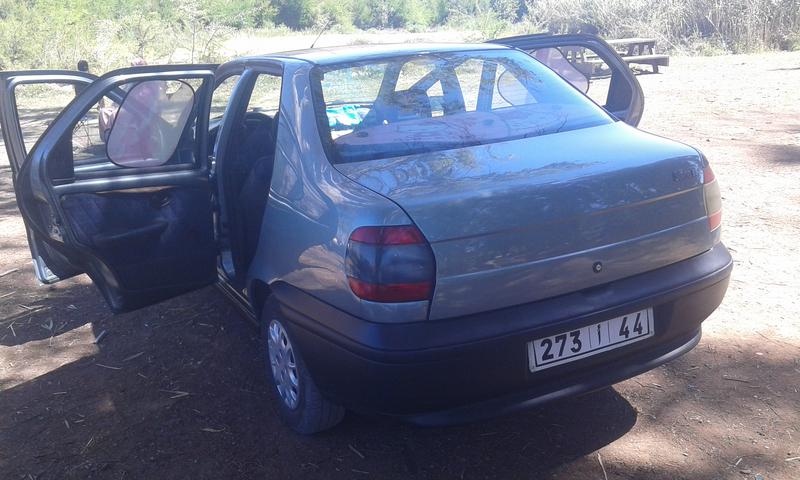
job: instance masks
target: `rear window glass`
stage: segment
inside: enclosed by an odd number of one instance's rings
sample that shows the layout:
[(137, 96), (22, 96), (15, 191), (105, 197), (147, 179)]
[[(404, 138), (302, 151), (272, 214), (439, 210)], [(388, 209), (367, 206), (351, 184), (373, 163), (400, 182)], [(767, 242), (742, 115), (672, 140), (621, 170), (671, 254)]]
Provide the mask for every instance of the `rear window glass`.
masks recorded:
[(613, 120), (600, 108), (542, 64), (522, 52), (506, 50), (427, 54), (317, 67), (314, 76), (320, 130), (334, 163), (362, 161), (444, 150), (531, 137), (609, 123)]

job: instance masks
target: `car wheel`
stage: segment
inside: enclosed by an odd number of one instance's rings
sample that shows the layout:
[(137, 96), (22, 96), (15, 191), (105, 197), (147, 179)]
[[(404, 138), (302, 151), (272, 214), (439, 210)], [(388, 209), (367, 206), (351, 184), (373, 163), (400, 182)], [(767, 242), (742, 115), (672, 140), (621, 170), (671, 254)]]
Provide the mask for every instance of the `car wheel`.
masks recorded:
[(261, 317), (262, 341), (268, 378), (271, 382), (277, 394), (280, 414), (285, 423), (296, 432), (307, 435), (319, 432), (333, 427), (341, 421), (345, 412), (344, 408), (324, 398), (313, 381), (303, 360), (301, 354), (286, 328), (286, 321), (281, 315), (273, 301), (267, 301)]

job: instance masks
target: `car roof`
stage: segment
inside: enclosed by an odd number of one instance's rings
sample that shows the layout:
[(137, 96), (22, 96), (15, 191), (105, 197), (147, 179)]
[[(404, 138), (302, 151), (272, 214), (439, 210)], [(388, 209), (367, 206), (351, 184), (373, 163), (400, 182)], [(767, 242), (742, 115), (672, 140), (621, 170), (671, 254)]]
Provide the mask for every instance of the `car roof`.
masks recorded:
[(432, 53), (443, 53), (486, 50), (498, 50), (509, 49), (506, 46), (486, 43), (413, 43), (409, 44), (385, 44), (355, 45), (313, 48), (282, 52), (260, 56), (248, 57), (253, 59), (262, 58), (294, 58), (320, 65), (326, 65), (398, 56)]

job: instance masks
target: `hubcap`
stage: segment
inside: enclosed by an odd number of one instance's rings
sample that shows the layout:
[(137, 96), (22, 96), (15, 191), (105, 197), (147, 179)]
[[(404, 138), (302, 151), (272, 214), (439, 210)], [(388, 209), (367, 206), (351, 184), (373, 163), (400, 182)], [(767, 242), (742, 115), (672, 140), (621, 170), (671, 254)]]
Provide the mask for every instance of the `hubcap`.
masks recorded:
[(299, 380), (294, 352), (292, 345), (284, 328), (278, 320), (272, 320), (269, 326), (268, 344), (269, 358), (273, 376), (278, 392), (285, 404), (292, 410), (298, 407), (299, 387)]

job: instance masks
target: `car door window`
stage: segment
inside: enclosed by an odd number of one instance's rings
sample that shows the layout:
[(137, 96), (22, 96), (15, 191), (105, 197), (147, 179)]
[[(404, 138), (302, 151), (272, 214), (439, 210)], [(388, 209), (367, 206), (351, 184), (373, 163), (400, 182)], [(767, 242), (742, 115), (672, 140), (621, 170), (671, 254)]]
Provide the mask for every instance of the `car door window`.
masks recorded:
[(501, 108), (514, 107), (533, 104), (537, 103), (537, 100), (533, 94), (532, 90), (535, 83), (519, 78), (517, 74), (511, 70), (507, 69), (505, 65), (498, 65), (496, 72), (496, 76), (493, 87), (492, 106), (492, 110)]
[(28, 152), (42, 134), (63, 109), (74, 99), (76, 92), (76, 85), (67, 83), (41, 83), (27, 84), (23, 83), (15, 86), (13, 90), (13, 96), (21, 130), (23, 135), (25, 151)]
[(247, 112), (264, 113), (274, 116), (278, 109), (280, 99), (281, 83), (281, 76), (262, 73), (257, 76), (248, 104)]
[(222, 117), (233, 94), (234, 89), (241, 77), (238, 73), (227, 77), (218, 84), (213, 93), (211, 103), (211, 111), (210, 115), (211, 119), (218, 119)]
[(117, 165), (125, 167), (146, 167), (161, 166), (168, 162), (175, 152), (187, 124), (196, 99), (195, 91), (189, 84), (183, 81), (150, 80), (137, 83), (129, 89), (122, 103), (118, 109), (106, 143), (108, 158)]
[[(23, 148), (26, 155), (57, 116), (73, 101), (77, 94), (86, 89), (86, 83), (38, 83), (21, 83), (14, 86), (12, 97), (24, 143)], [(87, 111), (75, 125), (70, 134), (71, 138), (72, 159), (77, 169), (105, 161), (105, 143), (118, 106), (110, 97), (104, 97)]]
[[(60, 140), (62, 156), (52, 161), (59, 165), (59, 170), (81, 178), (85, 176), (95, 176), (103, 172), (131, 168), (157, 167), (167, 165), (193, 164), (197, 160), (191, 127), (196, 119), (197, 106), (200, 99), (199, 90), (203, 85), (201, 80), (189, 78), (172, 80), (134, 81), (120, 84), (98, 101), (85, 109), (80, 119)], [(68, 146), (71, 154), (64, 156)]]
[(532, 56), (549, 67), (576, 88), (583, 92), (599, 105), (604, 106), (608, 104), (608, 95), (612, 71), (604, 60), (593, 50), (586, 47), (574, 45), (566, 45), (562, 46), (542, 48), (529, 51)]
[(528, 78), (521, 78), (504, 64), (477, 58), (472, 58), (454, 68), (463, 99), (466, 112), (473, 112), (477, 110), (492, 110), (538, 103), (532, 91), (535, 83)]
[(643, 113), (644, 97), (641, 87), (627, 63), (610, 45), (597, 36), (585, 34), (547, 35), (536, 34), (497, 39), (490, 42), (519, 49), (536, 58), (578, 89), (616, 118), (637, 127)]

